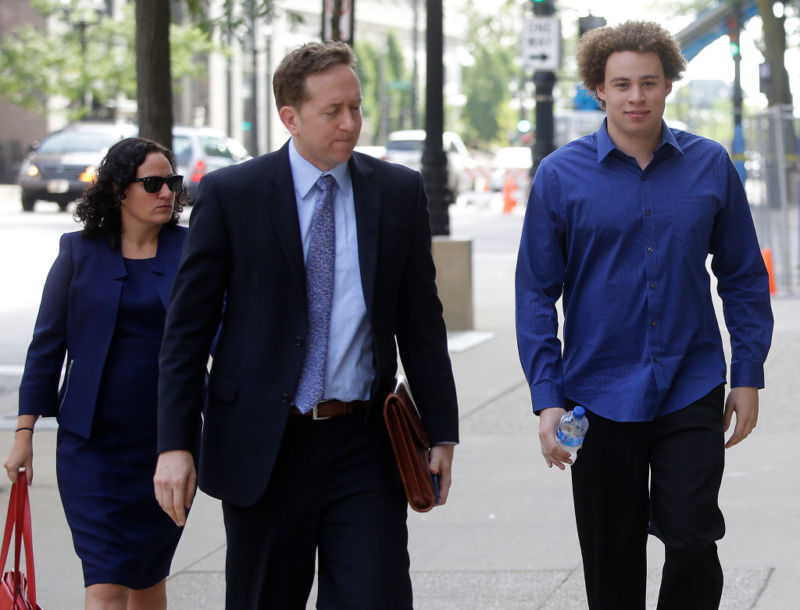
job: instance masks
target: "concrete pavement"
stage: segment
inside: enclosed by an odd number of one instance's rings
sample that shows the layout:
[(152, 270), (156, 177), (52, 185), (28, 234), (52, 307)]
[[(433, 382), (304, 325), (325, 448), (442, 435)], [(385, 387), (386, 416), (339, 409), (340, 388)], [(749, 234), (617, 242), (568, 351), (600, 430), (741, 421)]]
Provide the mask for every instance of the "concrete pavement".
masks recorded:
[[(409, 512), (411, 565), (416, 607), (421, 610), (448, 609), (578, 609), (586, 607), (568, 472), (548, 470), (538, 450), (537, 419), (531, 414), (529, 395), (517, 358), (513, 314), (513, 284), (515, 248), (521, 226), (521, 214), (499, 215), (495, 207), (475, 206), (452, 209), (453, 237), (474, 237), (475, 333), (451, 333), (451, 351), (460, 401), (462, 433), (454, 464), (454, 484), (448, 504), (423, 515)], [(800, 360), (800, 299), (773, 300), (776, 325), (758, 429), (745, 442), (728, 451), (721, 501), (729, 532), (719, 545), (726, 581), (722, 607), (728, 609), (782, 610), (797, 607), (796, 583), (800, 582), (800, 561), (797, 550), (800, 527), (800, 497), (794, 465), (800, 457), (800, 411), (795, 406), (793, 386)], [(82, 576), (62, 511), (55, 482), (55, 432), (50, 425), (36, 430), (34, 484), (31, 490), (35, 552), (40, 603), (45, 610), (83, 608)], [(223, 608), (225, 542), (219, 502), (199, 494), (176, 555), (167, 587), (172, 610)], [(651, 537), (649, 552), (648, 608), (655, 608), (662, 555), (660, 541)], [(14, 393), (0, 393), (0, 420), (11, 421), (17, 403)], [(504, 247), (485, 235), (482, 228), (490, 222), (502, 227)], [(14, 432), (0, 430), (0, 456), (6, 456)], [(12, 367), (0, 374), (2, 385), (19, 383)], [(9, 483), (0, 481), (0, 506), (6, 507)]]

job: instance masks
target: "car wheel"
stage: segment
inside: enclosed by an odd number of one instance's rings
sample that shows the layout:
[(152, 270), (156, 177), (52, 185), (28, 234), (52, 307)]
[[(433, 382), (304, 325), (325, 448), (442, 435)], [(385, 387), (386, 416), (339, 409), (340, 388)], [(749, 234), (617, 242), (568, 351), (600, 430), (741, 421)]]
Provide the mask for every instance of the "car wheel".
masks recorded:
[(57, 203), (61, 212), (65, 212), (67, 209), (70, 202), (68, 201), (58, 201)]
[(22, 208), (24, 212), (30, 212), (34, 211), (34, 208), (36, 200), (35, 196), (29, 194), (23, 193), (21, 198)]

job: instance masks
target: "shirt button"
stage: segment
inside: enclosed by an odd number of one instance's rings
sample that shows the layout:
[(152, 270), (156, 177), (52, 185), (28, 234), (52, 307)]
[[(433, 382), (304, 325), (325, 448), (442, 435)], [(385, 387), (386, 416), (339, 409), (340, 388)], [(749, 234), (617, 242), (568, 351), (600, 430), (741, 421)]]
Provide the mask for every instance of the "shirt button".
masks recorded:
[(652, 253), (654, 252), (654, 248), (651, 246), (652, 247), (648, 247), (647, 251), (648, 253)]
[(652, 289), (656, 287), (656, 284), (655, 283), (651, 283), (650, 282), (649, 287)]
[(283, 393), (280, 398), (283, 403), (287, 404), (290, 402), (291, 398), (289, 394), (287, 393)]
[(657, 324), (656, 320), (652, 320), (650, 324), (652, 326), (650, 327), (655, 327)]
[(648, 216), (652, 215), (651, 214), (651, 210), (646, 210), (645, 214)]
[(305, 343), (304, 339), (301, 337), (295, 337), (295, 343), (297, 347), (303, 347)]
[(643, 173), (641, 177), (642, 181), (646, 181), (647, 180), (647, 176), (644, 174)]
[(661, 361), (660, 360), (659, 357), (655, 357), (654, 356), (653, 361), (657, 363)]

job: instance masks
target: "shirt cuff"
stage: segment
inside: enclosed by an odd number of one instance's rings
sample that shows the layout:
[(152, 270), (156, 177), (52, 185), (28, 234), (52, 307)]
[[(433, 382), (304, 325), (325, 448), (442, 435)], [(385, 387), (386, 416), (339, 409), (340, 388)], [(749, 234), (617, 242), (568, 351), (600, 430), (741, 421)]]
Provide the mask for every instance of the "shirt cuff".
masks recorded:
[(763, 364), (744, 360), (742, 361), (731, 361), (731, 387), (749, 387), (764, 388), (764, 371)]
[(531, 397), (534, 413), (538, 415), (543, 409), (554, 407), (564, 407), (563, 385), (548, 381), (535, 384), (530, 386)]

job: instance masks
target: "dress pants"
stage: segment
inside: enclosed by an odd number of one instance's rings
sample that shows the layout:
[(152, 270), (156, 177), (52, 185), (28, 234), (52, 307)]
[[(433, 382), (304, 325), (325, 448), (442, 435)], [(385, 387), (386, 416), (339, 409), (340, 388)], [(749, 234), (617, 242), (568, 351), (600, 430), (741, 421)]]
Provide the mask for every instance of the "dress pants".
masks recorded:
[(645, 608), (646, 554), (648, 530), (665, 544), (665, 559), (657, 610), (710, 610), (718, 608), (722, 590), (723, 579), (715, 542), (725, 534), (724, 520), (718, 505), (718, 495), (724, 467), (723, 403), (725, 391), (723, 384), (699, 400), (680, 410), (648, 422), (614, 422), (587, 411), (590, 427), (575, 464), (571, 467), (574, 504), (590, 610), (641, 610)]
[(315, 556), (319, 559), (317, 609), (408, 610), (412, 607), (406, 520), (407, 503), (401, 487), (395, 478), (389, 456), (384, 456), (367, 437), (363, 417), (343, 416), (321, 421), (290, 415), (274, 469), (264, 495), (254, 506), (240, 507), (222, 502), (227, 538), (226, 585), (226, 610), (305, 610), (315, 572)]

